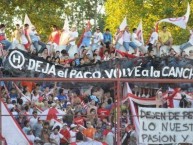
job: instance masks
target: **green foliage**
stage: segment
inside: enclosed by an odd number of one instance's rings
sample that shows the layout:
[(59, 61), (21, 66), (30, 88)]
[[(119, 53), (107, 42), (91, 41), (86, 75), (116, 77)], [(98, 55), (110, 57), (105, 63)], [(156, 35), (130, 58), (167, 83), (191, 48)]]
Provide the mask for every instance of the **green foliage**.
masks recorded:
[[(143, 21), (144, 40), (145, 39), (146, 41), (149, 37), (151, 29), (155, 24), (158, 21), (165, 18), (175, 17), (179, 17), (184, 15), (186, 13), (187, 5), (188, 0), (134, 0), (133, 1), (129, 0), (116, 0), (116, 4), (114, 0), (107, 0), (105, 4), (106, 16), (105, 22), (106, 26), (104, 26), (110, 28), (113, 32), (114, 33), (116, 29), (117, 26), (119, 26), (125, 16), (127, 17), (128, 23), (130, 30), (133, 28), (138, 26), (141, 17)], [(180, 44), (185, 42), (188, 40), (189, 32), (171, 24), (167, 23), (161, 23), (159, 26), (160, 29), (163, 25), (169, 26), (168, 27), (172, 34), (174, 39), (174, 43), (176, 44)], [(190, 17), (189, 20), (188, 25), (192, 26), (191, 25), (193, 22), (193, 18), (191, 15), (193, 12), (191, 11)], [(193, 1), (189, 0), (189, 2), (192, 9), (193, 7)]]

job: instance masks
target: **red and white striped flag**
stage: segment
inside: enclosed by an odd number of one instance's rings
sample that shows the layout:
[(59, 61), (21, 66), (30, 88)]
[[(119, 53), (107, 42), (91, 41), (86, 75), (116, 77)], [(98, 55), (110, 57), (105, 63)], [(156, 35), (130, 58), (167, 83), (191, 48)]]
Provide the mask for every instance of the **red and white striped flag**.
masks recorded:
[(142, 24), (142, 19), (141, 19), (137, 29), (137, 34), (138, 38), (142, 43), (144, 45), (143, 33)]
[(169, 18), (163, 19), (159, 21), (158, 21), (157, 25), (158, 24), (162, 22), (166, 22), (171, 23), (181, 28), (186, 29), (187, 23), (189, 19), (190, 11), (190, 6), (188, 2), (187, 10), (186, 14), (184, 16), (176, 18)]

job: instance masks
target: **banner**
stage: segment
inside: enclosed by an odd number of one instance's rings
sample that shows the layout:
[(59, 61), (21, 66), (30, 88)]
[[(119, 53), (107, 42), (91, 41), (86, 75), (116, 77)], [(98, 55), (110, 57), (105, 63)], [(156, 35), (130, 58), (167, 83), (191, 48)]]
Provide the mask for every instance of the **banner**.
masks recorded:
[(139, 142), (141, 143), (154, 144), (158, 144), (179, 143), (192, 143), (193, 141), (193, 137), (192, 139), (193, 133), (193, 121), (192, 123), (193, 115), (193, 109), (191, 108), (175, 108), (171, 109), (157, 108), (139, 108), (139, 115), (140, 131)]
[(44, 59), (20, 50), (16, 49), (10, 51), (4, 63), (4, 70), (10, 72), (3, 74), (5, 78), (7, 74), (11, 73), (11, 76), (8, 77), (51, 77), (74, 78), (119, 78), (117, 77), (124, 78), (169, 78), (176, 79), (174, 78), (188, 79), (192, 79), (193, 75), (193, 60), (187, 59), (179, 59), (175, 57), (169, 57), (158, 58), (152, 59), (148, 57), (128, 58), (119, 59), (115, 59), (108, 61), (101, 62), (97, 64), (93, 64), (85, 65), (77, 67), (71, 66), (73, 67), (64, 67), (60, 65), (56, 65), (52, 63), (47, 61)]
[(13, 117), (9, 112), (5, 105), (2, 101), (0, 101), (1, 105), (1, 115), (4, 115), (2, 116), (1, 117), (1, 125), (2, 136), (5, 138), (8, 145), (32, 145), (29, 141), (26, 136), (23, 132), (19, 126), (15, 121), (13, 118)]
[(171, 23), (181, 28), (186, 29), (187, 23), (189, 19), (190, 11), (190, 6), (188, 2), (187, 10), (186, 14), (184, 16), (176, 18), (169, 18), (163, 19), (159, 21), (158, 22), (156, 25), (159, 25), (157, 24), (163, 22), (165, 22)]

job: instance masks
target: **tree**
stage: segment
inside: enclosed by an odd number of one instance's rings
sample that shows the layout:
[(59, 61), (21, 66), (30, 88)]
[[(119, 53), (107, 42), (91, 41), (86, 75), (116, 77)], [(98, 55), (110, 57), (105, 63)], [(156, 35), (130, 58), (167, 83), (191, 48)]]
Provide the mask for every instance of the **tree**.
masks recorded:
[[(127, 17), (129, 27), (131, 29), (138, 26), (141, 17), (143, 21), (144, 37), (146, 41), (149, 37), (151, 29), (155, 24), (157, 21), (164, 18), (177, 17), (183, 16), (186, 12), (187, 6), (187, 1), (178, 0), (166, 0), (162, 1), (158, 0), (135, 0), (131, 1), (123, 0), (117, 0), (116, 3), (112, 0), (107, 0), (105, 4), (106, 15), (106, 19), (105, 21), (106, 27), (110, 28), (113, 32), (115, 32), (115, 28), (120, 25), (120, 24), (125, 16)], [(178, 27), (171, 24), (165, 23), (161, 23), (159, 26), (160, 29), (163, 25), (167, 25), (172, 34), (174, 38), (174, 43), (176, 44), (180, 44), (186, 41), (187, 41), (189, 34), (187, 30), (184, 30)], [(193, 19), (190, 14), (190, 18), (188, 24), (188, 25), (192, 23)], [(192, 0), (188, 0), (192, 8), (193, 6)]]
[[(82, 30), (86, 20), (94, 18), (98, 21), (100, 17), (95, 17), (97, 8), (99, 5), (96, 0), (70, 0), (72, 1), (66, 0), (42, 0), (44, 1), (36, 0), (1, 0), (0, 3), (1, 7), (0, 8), (0, 16), (1, 14), (0, 21), (1, 23), (5, 23), (7, 27), (8, 37), (10, 33), (14, 28), (14, 23), (15, 19), (19, 19), (23, 22), (25, 14), (26, 13), (29, 17), (32, 22), (36, 27), (38, 32), (43, 40), (46, 41), (51, 31), (50, 28), (51, 25), (55, 24), (60, 28), (64, 27), (63, 26), (66, 15), (69, 19), (70, 24), (76, 24), (80, 31), (81, 30)], [(102, 2), (103, 5), (103, 0), (101, 0)]]

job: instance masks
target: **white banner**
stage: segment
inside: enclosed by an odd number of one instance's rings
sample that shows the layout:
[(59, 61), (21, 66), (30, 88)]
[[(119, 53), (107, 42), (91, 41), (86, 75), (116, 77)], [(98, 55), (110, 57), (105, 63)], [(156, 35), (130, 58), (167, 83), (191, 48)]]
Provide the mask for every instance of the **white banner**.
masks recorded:
[(174, 108), (170, 109), (162, 108), (139, 108), (139, 116), (140, 130), (140, 134), (139, 139), (140, 143), (155, 144), (179, 143), (193, 143), (193, 108)]
[(2, 116), (1, 117), (1, 122), (2, 132), (2, 136), (5, 138), (8, 145), (32, 145), (26, 137), (22, 130), (21, 129), (15, 121), (9, 112), (5, 105), (2, 101), (0, 101), (1, 105), (1, 115), (4, 115)]
[(175, 18), (169, 18), (163, 19), (159, 21), (158, 22), (158, 23), (165, 22), (171, 23), (181, 28), (186, 29), (187, 23), (189, 19), (190, 11), (190, 6), (188, 2), (187, 10), (186, 14), (184, 16)]

